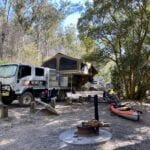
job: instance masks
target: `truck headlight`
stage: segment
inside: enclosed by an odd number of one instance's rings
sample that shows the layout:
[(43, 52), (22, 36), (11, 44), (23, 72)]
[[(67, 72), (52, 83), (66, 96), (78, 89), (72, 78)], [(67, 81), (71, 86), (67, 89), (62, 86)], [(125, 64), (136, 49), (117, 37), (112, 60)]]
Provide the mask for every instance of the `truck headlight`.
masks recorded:
[(2, 88), (2, 90), (10, 91), (10, 86), (6, 85), (3, 85)]

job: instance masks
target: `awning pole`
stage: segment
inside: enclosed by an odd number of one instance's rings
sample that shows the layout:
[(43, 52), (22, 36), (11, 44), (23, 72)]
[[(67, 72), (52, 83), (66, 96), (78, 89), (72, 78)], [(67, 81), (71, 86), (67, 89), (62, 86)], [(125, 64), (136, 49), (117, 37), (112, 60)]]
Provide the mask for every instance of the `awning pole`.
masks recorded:
[(72, 73), (71, 75), (71, 102), (72, 100)]
[(72, 91), (72, 73), (71, 75), (71, 93)]

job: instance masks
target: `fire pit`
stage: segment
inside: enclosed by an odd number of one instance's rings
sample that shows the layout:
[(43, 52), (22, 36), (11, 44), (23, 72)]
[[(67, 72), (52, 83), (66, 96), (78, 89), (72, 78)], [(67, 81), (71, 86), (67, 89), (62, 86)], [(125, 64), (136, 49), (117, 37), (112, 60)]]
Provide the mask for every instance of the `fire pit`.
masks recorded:
[(112, 134), (109, 132), (100, 128), (104, 127), (109, 127), (110, 125), (109, 123), (101, 121), (99, 121), (98, 108), (98, 97), (96, 96), (94, 96), (95, 119), (85, 122), (83, 122), (74, 129), (70, 129), (60, 134), (59, 138), (63, 141), (70, 144), (83, 145), (91, 144), (95, 144), (108, 141), (110, 138), (111, 140)]
[(109, 123), (101, 121), (98, 121), (94, 119), (86, 122), (82, 122), (82, 124), (77, 126), (77, 134), (80, 135), (86, 135), (84, 136), (91, 135), (89, 136), (94, 135), (98, 135), (99, 133), (99, 128), (102, 127), (108, 127), (111, 125)]

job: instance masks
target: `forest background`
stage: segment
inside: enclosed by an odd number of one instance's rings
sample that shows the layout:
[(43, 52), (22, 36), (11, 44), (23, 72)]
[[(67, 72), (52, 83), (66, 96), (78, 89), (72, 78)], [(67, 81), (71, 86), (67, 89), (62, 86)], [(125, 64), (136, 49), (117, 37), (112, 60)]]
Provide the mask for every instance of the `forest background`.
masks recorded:
[[(145, 92), (149, 89), (150, 85), (150, 27), (149, 23), (150, 21), (150, 0), (101, 0), (87, 1), (84, 5), (72, 3), (65, 0), (56, 1), (44, 0), (0, 0), (0, 64), (11, 62), (31, 64), (40, 66), (42, 62), (53, 56), (55, 54), (59, 52), (66, 54), (73, 57), (82, 58), (86, 61), (90, 61), (96, 66), (99, 71), (98, 77), (99, 75), (107, 82), (112, 82), (116, 90), (120, 90), (129, 98), (140, 99), (145, 96)], [(77, 31), (76, 26), (72, 24), (64, 27), (63, 22), (67, 16), (82, 8), (82, 14), (78, 21)]]

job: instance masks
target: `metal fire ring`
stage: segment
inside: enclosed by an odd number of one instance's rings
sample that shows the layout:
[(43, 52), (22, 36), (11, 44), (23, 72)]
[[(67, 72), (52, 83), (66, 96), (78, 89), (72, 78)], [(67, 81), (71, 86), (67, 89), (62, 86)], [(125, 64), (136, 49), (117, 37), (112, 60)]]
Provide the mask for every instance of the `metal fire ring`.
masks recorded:
[(97, 135), (88, 136), (84, 136), (76, 134), (77, 130), (78, 129), (69, 129), (65, 131), (59, 135), (59, 139), (69, 144), (77, 145), (81, 145), (96, 144), (102, 143), (107, 141), (111, 139), (112, 135), (111, 133), (105, 130), (100, 129), (99, 132), (99, 134)]

